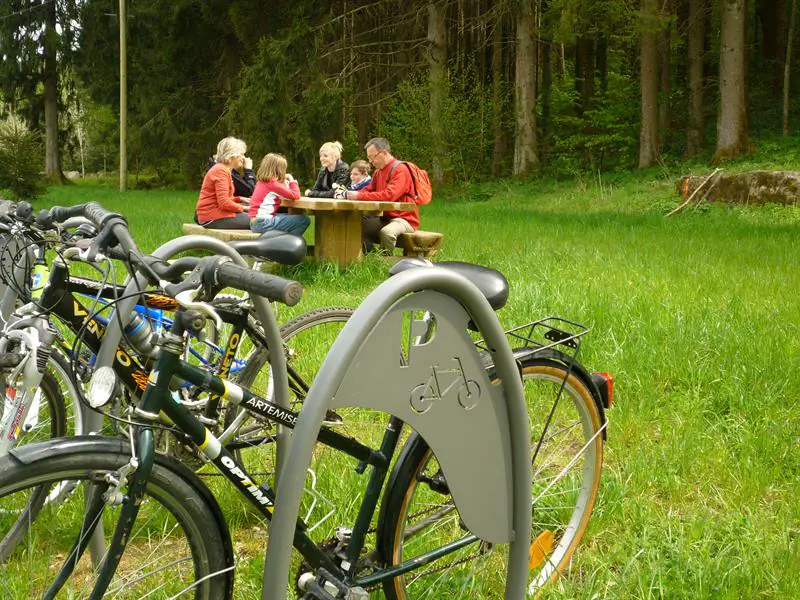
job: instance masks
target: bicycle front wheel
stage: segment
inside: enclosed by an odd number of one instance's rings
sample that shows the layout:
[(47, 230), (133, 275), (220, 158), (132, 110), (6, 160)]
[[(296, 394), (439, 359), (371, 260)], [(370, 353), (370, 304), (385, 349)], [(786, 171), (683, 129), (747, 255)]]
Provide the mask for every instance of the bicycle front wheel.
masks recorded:
[[(602, 434), (600, 413), (588, 387), (561, 362), (543, 359), (527, 359), (521, 369), (531, 423), (532, 453), (538, 448), (533, 464), (533, 502), (532, 539), (529, 561), (529, 593), (534, 594), (566, 568), (586, 528), (598, 491), (602, 462)], [(387, 566), (397, 565), (466, 538), (469, 534), (460, 518), (435, 455), (420, 436), (413, 436), (403, 450), (381, 510), (380, 545)], [(384, 590), (388, 599), (463, 597), (484, 598), (503, 598), (508, 558), (508, 545), (497, 545), (478, 540), (415, 570), (384, 582)]]
[[(129, 462), (131, 455), (127, 445), (121, 440), (90, 438), (71, 438), (23, 447), (0, 459), (0, 561), (3, 573), (0, 595), (5, 598), (43, 597), (65, 565), (73, 565), (57, 597), (82, 598), (90, 596), (104, 554), (102, 532), (110, 539), (121, 509), (106, 502), (102, 496), (110, 487), (108, 480), (119, 477), (119, 470)], [(107, 591), (108, 596), (116, 598), (154, 598), (191, 597), (199, 599), (229, 598), (233, 592), (232, 551), (229, 538), (215, 501), (208, 491), (190, 471), (166, 457), (159, 456), (149, 479), (145, 496), (118, 569)], [(76, 557), (70, 555), (77, 541), (87, 539), (93, 524), (96, 534), (94, 554), (88, 550)], [(95, 519), (85, 519), (86, 506), (99, 506)], [(29, 499), (37, 496), (42, 499), (34, 507)], [(126, 487), (121, 485), (118, 491), (125, 497)]]

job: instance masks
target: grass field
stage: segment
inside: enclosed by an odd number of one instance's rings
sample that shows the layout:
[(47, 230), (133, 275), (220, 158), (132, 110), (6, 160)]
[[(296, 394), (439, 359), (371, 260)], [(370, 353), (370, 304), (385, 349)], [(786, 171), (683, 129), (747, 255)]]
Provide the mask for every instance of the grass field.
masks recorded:
[[(616, 378), (615, 403), (610, 419), (600, 497), (587, 534), (568, 575), (548, 590), (547, 598), (800, 598), (800, 419), (798, 392), (800, 381), (800, 207), (735, 207), (707, 204), (664, 219), (663, 215), (678, 203), (671, 177), (656, 171), (634, 176), (566, 182), (500, 182), (448, 191), (422, 210), (422, 228), (446, 233), (439, 259), (476, 262), (502, 270), (511, 284), (511, 297), (499, 316), (507, 327), (553, 313), (586, 324), (593, 328), (583, 348), (583, 361), (592, 369), (612, 372)], [(90, 186), (53, 187), (36, 208), (93, 200), (125, 214), (142, 249), (151, 250), (180, 232), (180, 223), (190, 221), (196, 194), (188, 192), (132, 191), (126, 193)], [(385, 277), (385, 263), (371, 258), (347, 270), (307, 264), (281, 272), (302, 282), (307, 292), (299, 306), (281, 313), (281, 320), (322, 305), (356, 305)], [(260, 585), (260, 568), (250, 569), (252, 590)]]

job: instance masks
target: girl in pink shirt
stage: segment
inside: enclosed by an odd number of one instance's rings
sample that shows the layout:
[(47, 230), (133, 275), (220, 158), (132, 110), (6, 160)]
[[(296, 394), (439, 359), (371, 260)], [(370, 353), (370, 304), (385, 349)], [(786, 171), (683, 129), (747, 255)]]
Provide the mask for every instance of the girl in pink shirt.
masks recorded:
[(311, 222), (307, 215), (277, 213), (282, 199), (295, 200), (300, 199), (300, 192), (298, 184), (291, 174), (287, 174), (287, 162), (283, 154), (269, 153), (262, 160), (257, 172), (257, 182), (252, 195), (249, 208), (250, 226), (251, 231), (262, 233), (272, 230), (279, 230), (301, 236)]

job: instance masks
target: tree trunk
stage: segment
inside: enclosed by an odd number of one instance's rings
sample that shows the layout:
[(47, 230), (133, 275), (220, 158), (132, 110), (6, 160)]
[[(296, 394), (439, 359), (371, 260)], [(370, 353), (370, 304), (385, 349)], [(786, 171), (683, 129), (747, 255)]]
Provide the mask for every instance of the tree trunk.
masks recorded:
[(746, 152), (748, 147), (748, 132), (746, 102), (746, 69), (745, 48), (746, 0), (722, 0), (720, 63), (719, 83), (720, 107), (717, 122), (717, 146), (712, 162), (716, 162), (722, 158), (737, 156)]
[(587, 111), (591, 110), (594, 96), (595, 53), (594, 52), (594, 38), (586, 35), (582, 35), (577, 38), (576, 45), (575, 70), (575, 82), (578, 98), (577, 115), (581, 116)]
[(695, 156), (704, 148), (704, 140), (703, 72), (704, 60), (704, 46), (707, 0), (689, 0), (688, 47), (689, 110), (687, 134), (687, 156)]
[(658, 69), (658, 33), (657, 29), (658, 5), (657, 0), (643, 0), (642, 7), (641, 72), (641, 116), (640, 139), (639, 168), (651, 167), (656, 161), (658, 154), (658, 88), (659, 84)]
[(504, 99), (506, 91), (505, 81), (503, 75), (504, 71), (503, 64), (503, 13), (499, 11), (494, 26), (492, 41), (492, 59), (491, 63), (492, 75), (492, 126), (493, 144), (491, 173), (495, 178), (500, 176), (506, 147), (503, 123), (504, 107)]
[(797, 0), (792, 0), (791, 14), (788, 32), (786, 50), (786, 58), (784, 68), (783, 93), (783, 134), (785, 137), (789, 135), (789, 102), (790, 80), (790, 73), (792, 50), (793, 33), (795, 28), (797, 8)]
[(670, 130), (670, 105), (669, 100), (671, 93), (671, 53), (670, 49), (671, 31), (671, 20), (672, 4), (671, 0), (663, 0), (661, 16), (666, 22), (659, 32), (659, 89), (658, 116), (659, 138), (659, 148), (663, 147), (667, 135)]
[(428, 59), (429, 65), (430, 99), (430, 122), (433, 141), (432, 174), (434, 183), (441, 184), (444, 180), (444, 167), (446, 148), (444, 137), (443, 122), (444, 104), (447, 96), (446, 45), (445, 8), (436, 0), (430, 0), (428, 7), (428, 32), (427, 36), (429, 45)]
[(534, 13), (533, 0), (522, 0), (520, 4), (517, 25), (515, 83), (515, 101), (516, 131), (513, 175), (524, 178), (538, 168), (538, 157), (536, 147), (535, 96), (535, 73), (537, 69), (534, 38)]
[(57, 57), (58, 33), (56, 29), (56, 2), (51, 2), (46, 8), (46, 31), (44, 41), (43, 100), (44, 98), (45, 127), (46, 135), (45, 152), (46, 156), (45, 165), (45, 176), (51, 182), (55, 183), (60, 182), (62, 177), (60, 163), (58, 136), (58, 101), (57, 78)]
[(762, 68), (771, 93), (777, 99), (779, 92), (781, 77), (781, 64), (785, 56), (786, 30), (785, 16), (786, 10), (785, 0), (756, 0), (755, 14), (758, 20), (762, 36), (761, 53), (763, 64)]
[(541, 149), (542, 159), (545, 164), (549, 161), (550, 147), (551, 121), (552, 103), (551, 104), (552, 90), (552, 56), (554, 48), (550, 34), (549, 32), (542, 34), (546, 36), (542, 41), (542, 84), (541, 95), (542, 117), (541, 127), (542, 131)]

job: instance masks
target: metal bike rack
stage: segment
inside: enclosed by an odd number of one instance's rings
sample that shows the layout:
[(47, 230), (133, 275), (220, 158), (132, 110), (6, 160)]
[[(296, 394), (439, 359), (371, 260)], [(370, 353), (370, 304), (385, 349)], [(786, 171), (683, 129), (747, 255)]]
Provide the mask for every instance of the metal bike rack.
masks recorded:
[[(275, 402), (288, 408), (289, 404), (289, 391), (285, 356), (276, 318), (267, 300), (260, 296), (250, 295), (251, 301), (261, 321), (270, 355), (270, 363), (274, 380)], [(95, 368), (113, 365), (117, 348), (122, 338), (122, 329), (129, 321), (138, 299), (135, 294), (147, 284), (144, 276), (138, 275), (134, 278), (129, 278), (124, 292), (125, 298), (118, 303), (117, 309), (120, 319), (111, 319), (103, 336), (100, 349), (96, 357)], [(152, 255), (166, 260), (182, 252), (190, 250), (208, 250), (215, 254), (229, 256), (237, 265), (248, 266), (241, 255), (223, 241), (203, 235), (189, 235), (170, 240), (154, 251)], [(281, 472), (285, 452), (284, 448), (288, 434), (286, 428), (278, 427), (276, 454), (276, 476)], [(84, 420), (89, 431), (99, 431), (102, 427), (103, 419), (101, 414), (93, 411), (85, 411)]]
[[(285, 600), (292, 547), (306, 470), (310, 463), (317, 436), (328, 409), (344, 406), (361, 406), (394, 414), (419, 431), (436, 455), (461, 516), (470, 531), (483, 539), (496, 543), (511, 542), (505, 598), (524, 598), (526, 594), (532, 515), (529, 421), (521, 381), (508, 341), (491, 307), (477, 288), (465, 278), (444, 268), (415, 268), (393, 276), (371, 293), (352, 315), (330, 349), (304, 403), (288, 448), (277, 492), (263, 576), (262, 599)], [(499, 383), (491, 384), (481, 358), (466, 330), (470, 320), (477, 326), (493, 356)], [(422, 344), (418, 337), (427, 326), (418, 316), (427, 312), (436, 320), (433, 338)]]

